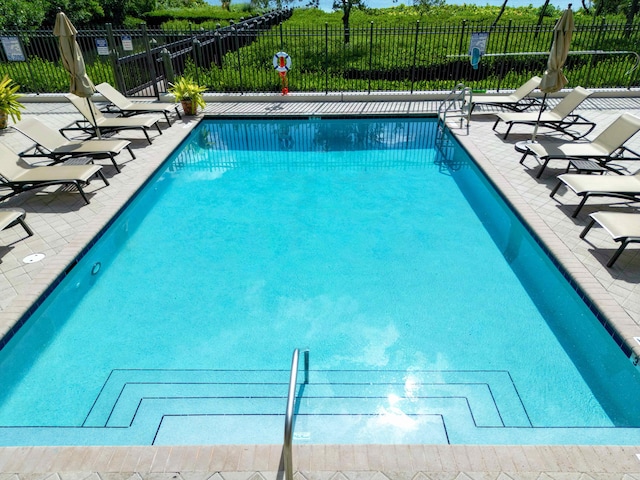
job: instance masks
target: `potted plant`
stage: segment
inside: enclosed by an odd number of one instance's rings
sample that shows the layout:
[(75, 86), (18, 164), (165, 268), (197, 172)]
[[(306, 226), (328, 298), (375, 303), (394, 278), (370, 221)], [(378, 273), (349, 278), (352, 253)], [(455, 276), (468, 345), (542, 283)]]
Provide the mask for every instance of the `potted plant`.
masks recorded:
[(185, 76), (181, 76), (174, 83), (170, 83), (169, 93), (174, 94), (176, 101), (181, 101), (185, 115), (196, 115), (198, 107), (204, 108), (206, 105), (203, 94), (206, 89), (206, 87), (199, 85), (189, 77)]
[(21, 120), (21, 113), (20, 109), (25, 107), (17, 99), (21, 96), (17, 92), (19, 87), (6, 73), (0, 83), (0, 129), (6, 128), (8, 123), (8, 116), (10, 116), (14, 122)]

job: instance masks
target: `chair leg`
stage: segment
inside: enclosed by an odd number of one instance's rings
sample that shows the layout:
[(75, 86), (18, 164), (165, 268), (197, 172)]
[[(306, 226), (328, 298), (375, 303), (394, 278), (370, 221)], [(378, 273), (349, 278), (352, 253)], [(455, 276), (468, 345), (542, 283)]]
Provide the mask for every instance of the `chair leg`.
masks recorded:
[(513, 125), (513, 122), (510, 122), (508, 125), (508, 127), (503, 137), (503, 139), (507, 139), (508, 136)]
[(536, 178), (540, 179), (543, 172), (548, 164), (550, 160), (549, 156), (548, 158), (547, 156), (545, 160), (543, 163), (540, 167), (538, 172), (536, 176)]
[(164, 111), (163, 113), (167, 122), (169, 126), (171, 126), (171, 122), (169, 117), (168, 112)]
[(587, 195), (584, 195), (582, 200), (571, 216), (572, 218), (576, 218), (582, 208), (586, 202), (588, 197)]
[(109, 153), (109, 157), (113, 165), (118, 173), (122, 172), (121, 171), (114, 157), (113, 153)]
[(562, 184), (562, 183), (559, 179), (556, 185), (553, 189), (550, 194), (550, 196), (552, 199), (557, 192)]
[(629, 242), (629, 240), (625, 238), (626, 239), (623, 239), (621, 244), (617, 251), (614, 254), (607, 264), (607, 267), (611, 268), (620, 255), (624, 250)]
[(142, 129), (147, 139), (149, 144), (152, 144), (152, 141), (149, 135), (146, 127), (142, 127)]
[(175, 111), (179, 119), (182, 119), (182, 117), (179, 110), (178, 106), (176, 104), (175, 109)]
[(521, 158), (519, 162), (522, 165), (527, 156), (533, 153), (532, 151), (525, 147), (525, 150), (522, 157)]
[(97, 173), (97, 174), (105, 184), (107, 186), (109, 186), (109, 182), (108, 181), (104, 175), (102, 171), (99, 170)]
[(33, 236), (34, 234), (30, 227), (27, 225), (25, 220), (24, 216), (23, 216), (18, 219), (17, 220), (17, 221), (23, 228), (27, 234), (29, 236)]
[(595, 223), (595, 219), (591, 218), (591, 220), (585, 227), (582, 231), (579, 236), (579, 238), (584, 239), (584, 238), (589, 231), (593, 226)]
[(74, 182), (74, 183), (82, 197), (87, 205), (91, 203), (90, 202), (83, 189), (79, 181)]
[(132, 159), (136, 159), (136, 158), (131, 148), (129, 147), (131, 146), (128, 146), (126, 147), (132, 158)]
[(155, 123), (156, 128), (158, 131), (161, 136), (163, 132), (162, 131), (160, 127), (158, 122)]

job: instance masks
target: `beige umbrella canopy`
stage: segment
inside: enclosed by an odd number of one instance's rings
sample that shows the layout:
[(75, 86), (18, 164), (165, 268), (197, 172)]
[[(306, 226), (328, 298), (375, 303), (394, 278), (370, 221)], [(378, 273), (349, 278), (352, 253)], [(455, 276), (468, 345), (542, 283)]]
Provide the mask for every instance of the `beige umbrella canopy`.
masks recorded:
[[(90, 98), (96, 90), (94, 85), (87, 74), (83, 55), (79, 46), (76, 40), (77, 31), (66, 15), (62, 11), (56, 15), (56, 20), (53, 32), (55, 36), (59, 37), (59, 48), (63, 65), (70, 75), (70, 92), (78, 96), (86, 98), (89, 105), (89, 110), (93, 113), (93, 107)], [(96, 133), (99, 139), (101, 135), (94, 118), (94, 124), (96, 127)]]
[[(564, 12), (556, 24), (553, 31), (553, 41), (546, 69), (543, 76), (539, 87), (544, 93), (542, 106), (544, 106), (546, 100), (547, 94), (560, 91), (568, 82), (562, 70), (568, 56), (574, 25), (573, 14), (570, 3), (568, 7)], [(535, 126), (532, 140), (535, 141), (539, 120)], [(540, 114), (543, 112), (541, 108)]]
[(63, 65), (69, 73), (71, 78), (70, 87), (70, 92), (82, 97), (90, 97), (96, 91), (94, 85), (87, 75), (83, 56), (79, 46), (76, 40), (77, 31), (66, 15), (62, 11), (57, 14), (53, 34), (59, 38), (59, 48)]

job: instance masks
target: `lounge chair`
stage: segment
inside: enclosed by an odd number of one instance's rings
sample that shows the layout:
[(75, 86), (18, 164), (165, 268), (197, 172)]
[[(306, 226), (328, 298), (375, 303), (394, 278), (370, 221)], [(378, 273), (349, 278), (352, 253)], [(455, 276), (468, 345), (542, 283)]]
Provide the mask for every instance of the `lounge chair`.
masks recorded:
[[(591, 92), (581, 87), (576, 87), (551, 110), (546, 110), (541, 113), (537, 112), (515, 112), (497, 113), (498, 117), (493, 127), (494, 132), (500, 120), (507, 123), (508, 127), (503, 138), (506, 139), (514, 124), (523, 124), (550, 128), (561, 132), (570, 136), (575, 139), (582, 138), (591, 132), (595, 127), (595, 123), (589, 121), (579, 115), (571, 113), (593, 92)], [(581, 134), (576, 134), (570, 131), (569, 129), (578, 126), (588, 126), (587, 131)]]
[(97, 128), (101, 134), (109, 135), (124, 130), (138, 129), (142, 131), (151, 145), (152, 141), (148, 133), (148, 129), (155, 126), (159, 134), (163, 134), (158, 124), (158, 117), (140, 116), (128, 118), (120, 117), (105, 117), (101, 111), (90, 101), (70, 93), (65, 95), (83, 116), (84, 120), (74, 122), (76, 127), (67, 127), (59, 130), (64, 136), (66, 131), (79, 130), (93, 137), (98, 135)]
[[(542, 163), (536, 177), (539, 178), (546, 167), (551, 160), (558, 160), (569, 161), (577, 159), (589, 159), (594, 160), (603, 167), (610, 160), (617, 159), (640, 160), (640, 155), (624, 147), (625, 143), (640, 130), (640, 118), (625, 112), (606, 128), (592, 142), (576, 143), (572, 142), (566, 143), (554, 143), (542, 141), (528, 144), (521, 159), (520, 164), (530, 155), (534, 155)], [(626, 156), (626, 152), (632, 154)]]
[(575, 219), (588, 199), (595, 196), (621, 198), (633, 201), (640, 201), (640, 171), (633, 175), (599, 175), (563, 174), (558, 176), (559, 182), (549, 195), (553, 197), (563, 183), (566, 186), (579, 196), (583, 197), (580, 203), (571, 216)]
[(606, 267), (612, 267), (615, 262), (629, 243), (640, 243), (640, 213), (618, 212), (603, 211), (590, 214), (591, 220), (581, 233), (579, 238), (584, 238), (588, 232), (596, 222), (599, 224), (610, 234), (614, 241), (621, 242), (621, 245), (608, 262)]
[(22, 209), (15, 208), (17, 209), (0, 209), (0, 230), (4, 230), (12, 227), (16, 225), (20, 224), (27, 234), (28, 236), (32, 236), (33, 232), (30, 227), (26, 223), (25, 218), (27, 213)]
[(147, 113), (162, 113), (170, 126), (171, 124), (169, 114), (173, 109), (179, 118), (181, 118), (177, 104), (152, 103), (139, 101), (135, 102), (126, 97), (107, 82), (96, 85), (96, 90), (105, 97), (110, 104), (106, 106), (106, 111), (118, 113), (124, 117)]
[(86, 203), (90, 203), (82, 187), (88, 185), (90, 178), (97, 174), (104, 181), (105, 185), (110, 185), (101, 171), (102, 166), (96, 165), (71, 165), (31, 167), (26, 165), (19, 155), (4, 145), (0, 143), (0, 188), (9, 188), (11, 192), (0, 197), (0, 201), (22, 192), (37, 188), (53, 185), (72, 185), (76, 187)]
[(21, 157), (50, 158), (53, 164), (63, 162), (74, 157), (90, 157), (94, 159), (109, 158), (119, 173), (120, 169), (114, 158), (124, 149), (127, 149), (133, 159), (136, 158), (130, 147), (130, 142), (126, 140), (115, 139), (93, 140), (69, 140), (56, 130), (50, 128), (32, 116), (18, 123), (14, 128), (33, 141), (35, 145), (30, 149), (20, 154)]
[(473, 96), (471, 102), (472, 113), (476, 105), (487, 105), (501, 107), (517, 112), (522, 112), (535, 105), (540, 105), (540, 102), (537, 98), (527, 97), (532, 91), (538, 87), (541, 81), (540, 77), (534, 76), (512, 93), (508, 95), (497, 95)]

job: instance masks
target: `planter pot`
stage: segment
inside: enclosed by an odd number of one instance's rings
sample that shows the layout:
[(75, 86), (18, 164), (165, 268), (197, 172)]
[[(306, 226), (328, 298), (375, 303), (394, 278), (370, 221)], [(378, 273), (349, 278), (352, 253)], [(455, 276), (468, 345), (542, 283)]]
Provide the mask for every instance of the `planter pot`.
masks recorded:
[(190, 100), (182, 100), (181, 102), (183, 110), (185, 115), (195, 115), (197, 112), (197, 104), (196, 104)]
[(0, 111), (0, 129), (4, 129), (7, 128), (8, 124), (8, 114), (5, 112)]

